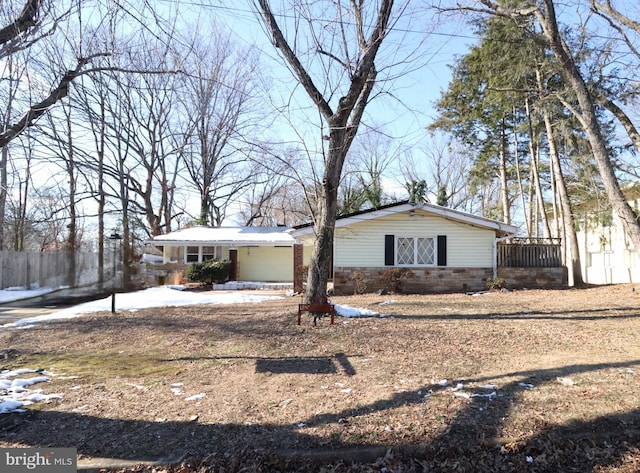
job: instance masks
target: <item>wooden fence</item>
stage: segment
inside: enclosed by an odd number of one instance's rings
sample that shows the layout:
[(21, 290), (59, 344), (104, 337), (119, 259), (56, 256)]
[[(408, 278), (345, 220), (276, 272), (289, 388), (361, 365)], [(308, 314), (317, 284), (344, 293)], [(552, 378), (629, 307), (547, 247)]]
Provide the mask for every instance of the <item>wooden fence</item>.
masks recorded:
[[(0, 251), (0, 289), (16, 287), (34, 288), (41, 287), (77, 287), (95, 284), (100, 281), (98, 266), (98, 257), (97, 253), (41, 252), (24, 252)], [(113, 270), (109, 261), (105, 261), (104, 273), (108, 283)]]
[(498, 244), (497, 250), (497, 265), (500, 267), (563, 267), (560, 239), (524, 238), (514, 238)]

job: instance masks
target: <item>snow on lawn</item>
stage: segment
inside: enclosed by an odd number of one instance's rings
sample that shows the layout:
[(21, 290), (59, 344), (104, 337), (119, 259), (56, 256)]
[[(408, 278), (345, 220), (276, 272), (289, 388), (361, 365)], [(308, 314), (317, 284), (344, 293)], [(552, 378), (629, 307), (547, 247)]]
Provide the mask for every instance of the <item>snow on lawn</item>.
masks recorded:
[[(204, 293), (200, 292), (184, 291), (184, 286), (161, 286), (135, 292), (116, 294), (116, 311), (135, 311), (143, 308), (205, 304), (259, 303), (267, 300), (280, 299), (283, 296), (271, 296), (255, 294), (244, 292), (219, 292), (213, 291)], [(34, 324), (53, 320), (74, 318), (90, 313), (111, 310), (111, 296), (103, 299), (84, 303), (48, 314), (22, 319), (15, 322), (4, 324), (0, 328), (18, 327), (23, 328), (29, 328)], [(335, 305), (337, 314), (343, 317), (385, 317), (381, 314), (367, 309), (356, 308), (346, 305)], [(35, 291), (20, 291), (21, 296), (28, 297), (33, 297)], [(12, 291), (0, 291), (0, 304), (3, 299), (3, 293)], [(28, 296), (24, 293), (32, 293)]]
[(336, 303), (335, 307), (336, 313), (340, 316), (348, 318), (359, 317), (385, 317), (385, 315), (376, 312), (368, 309), (356, 308), (346, 305), (337, 305)]
[[(135, 311), (143, 308), (205, 304), (259, 303), (268, 300), (279, 299), (283, 296), (271, 296), (239, 292), (207, 292), (207, 293), (184, 291), (182, 286), (163, 286), (130, 293), (116, 294), (116, 311)], [(62, 397), (62, 394), (43, 394), (41, 389), (29, 390), (25, 387), (35, 384), (49, 382), (52, 373), (23, 369), (14, 371), (5, 370), (0, 372), (0, 414), (12, 412), (23, 412), (23, 407), (39, 401), (46, 401)], [(35, 324), (54, 320), (75, 318), (90, 313), (111, 310), (111, 296), (103, 299), (81, 304), (44, 315), (27, 318), (11, 323), (3, 324), (0, 328), (30, 328)], [(0, 291), (0, 304), (36, 296), (51, 291), (46, 289), (36, 290), (14, 289)], [(337, 314), (343, 317), (385, 317), (383, 315), (367, 309), (360, 309), (345, 305), (335, 305)], [(195, 401), (203, 397), (201, 392), (184, 400)], [(177, 395), (183, 394), (177, 385), (171, 390)], [(36, 373), (39, 375), (28, 378), (18, 377), (30, 373)]]
[[(63, 394), (43, 394), (42, 389), (30, 390), (26, 389), (27, 386), (50, 381), (49, 377), (43, 375), (51, 375), (51, 373), (44, 371), (38, 371), (27, 369), (21, 369), (13, 371), (7, 370), (0, 371), (0, 414), (12, 412), (24, 412), (23, 407), (38, 402), (61, 398)], [(34, 376), (27, 378), (20, 378), (16, 377), (32, 373), (36, 373), (40, 376)]]
[[(116, 311), (134, 311), (144, 308), (206, 304), (256, 303), (271, 299), (278, 299), (282, 296), (269, 296), (240, 293), (217, 293), (213, 292), (205, 293), (183, 291), (183, 286), (162, 286), (135, 292), (116, 294)], [(74, 318), (90, 313), (111, 310), (111, 295), (106, 298), (81, 304), (44, 315), (22, 319), (12, 323), (4, 324), (0, 328), (16, 327), (20, 326), (24, 328), (33, 324), (53, 320)]]

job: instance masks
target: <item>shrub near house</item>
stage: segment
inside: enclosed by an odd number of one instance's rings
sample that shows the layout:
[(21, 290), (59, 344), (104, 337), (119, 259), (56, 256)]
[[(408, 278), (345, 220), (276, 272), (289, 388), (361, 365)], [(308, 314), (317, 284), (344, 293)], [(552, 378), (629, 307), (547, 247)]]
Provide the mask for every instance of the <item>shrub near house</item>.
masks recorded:
[(187, 269), (187, 276), (189, 280), (203, 283), (208, 285), (214, 283), (222, 283), (228, 280), (231, 266), (231, 261), (227, 260), (206, 260), (208, 261), (190, 264)]

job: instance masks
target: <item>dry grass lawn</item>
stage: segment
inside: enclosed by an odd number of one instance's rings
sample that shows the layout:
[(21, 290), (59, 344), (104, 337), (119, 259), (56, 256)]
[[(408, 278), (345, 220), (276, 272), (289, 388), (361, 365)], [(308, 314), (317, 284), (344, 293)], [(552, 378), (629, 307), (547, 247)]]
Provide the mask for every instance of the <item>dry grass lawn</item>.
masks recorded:
[[(307, 316), (296, 326), (297, 297), (256, 304), (214, 305), (152, 309), (117, 314), (103, 313), (43, 324), (29, 330), (1, 329), (0, 348), (11, 351), (4, 368), (43, 368), (58, 374), (44, 387), (46, 393), (64, 393), (63, 399), (31, 406), (28, 412), (0, 415), (0, 447), (31, 446), (76, 447), (81, 457), (110, 457), (134, 461), (159, 459), (174, 465), (159, 471), (320, 471), (335, 472), (376, 471), (524, 471), (631, 472), (640, 469), (640, 293), (631, 284), (575, 290), (498, 292), (481, 295), (367, 295), (332, 298), (334, 303), (372, 309), (388, 316), (367, 318), (337, 318), (333, 327), (323, 318), (315, 328)], [(150, 467), (139, 466), (125, 471), (151, 471)]]

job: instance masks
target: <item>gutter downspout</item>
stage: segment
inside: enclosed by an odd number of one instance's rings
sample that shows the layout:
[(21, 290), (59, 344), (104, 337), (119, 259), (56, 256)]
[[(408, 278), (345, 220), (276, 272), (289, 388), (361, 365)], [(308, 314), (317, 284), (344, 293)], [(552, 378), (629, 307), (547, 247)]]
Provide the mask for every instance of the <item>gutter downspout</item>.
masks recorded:
[(492, 267), (493, 273), (493, 280), (497, 279), (497, 245), (501, 242), (510, 239), (514, 237), (514, 235), (511, 235), (500, 238), (498, 238), (494, 239), (493, 244), (493, 259), (492, 263), (493, 263)]

